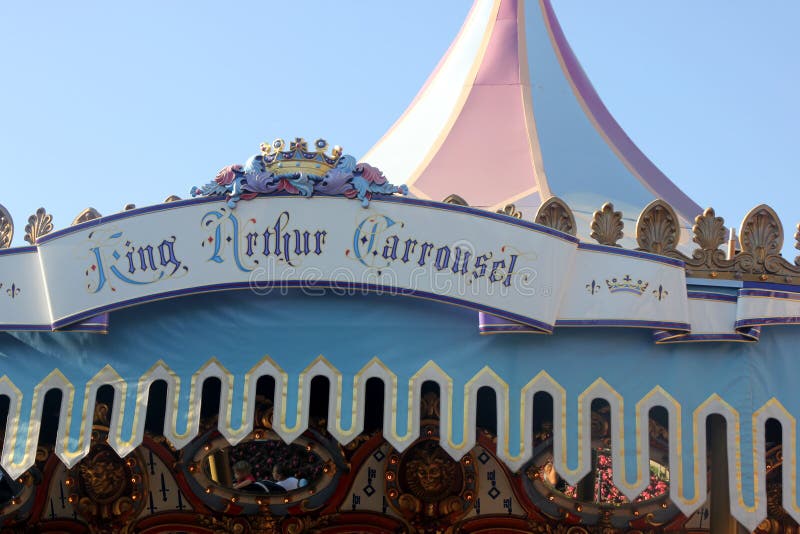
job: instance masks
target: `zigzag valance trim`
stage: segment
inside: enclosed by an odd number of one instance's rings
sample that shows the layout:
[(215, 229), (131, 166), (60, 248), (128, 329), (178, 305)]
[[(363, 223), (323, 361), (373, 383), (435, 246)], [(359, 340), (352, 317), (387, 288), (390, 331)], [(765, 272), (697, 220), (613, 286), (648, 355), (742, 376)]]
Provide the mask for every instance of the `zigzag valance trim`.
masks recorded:
[(238, 443), (252, 432), (258, 377), (269, 375), (276, 381), (273, 429), (285, 442), (292, 442), (308, 428), (311, 379), (321, 375), (329, 380), (328, 431), (341, 444), (347, 444), (363, 431), (366, 383), (371, 378), (380, 378), (385, 388), (383, 437), (401, 452), (419, 437), (421, 386), (431, 380), (439, 385), (441, 404), (441, 447), (458, 460), (475, 445), (478, 390), (486, 386), (494, 390), (497, 400), (497, 456), (515, 471), (523, 467), (533, 455), (533, 402), (536, 393), (544, 392), (553, 397), (553, 449), (555, 470), (571, 484), (575, 484), (591, 470), (591, 402), (599, 398), (609, 402), (615, 485), (633, 500), (649, 483), (649, 444), (648, 421), (650, 409), (659, 406), (667, 411), (670, 431), (669, 462), (671, 473), (670, 499), (689, 517), (706, 500), (706, 418), (717, 413), (726, 419), (732, 515), (751, 530), (766, 516), (765, 476), (766, 472), (764, 426), (771, 417), (780, 422), (783, 430), (783, 506), (797, 521), (800, 517), (797, 495), (797, 455), (796, 418), (774, 397), (750, 413), (740, 413), (720, 395), (712, 394), (697, 406), (686, 406), (659, 385), (640, 398), (626, 398), (600, 376), (574, 399), (544, 370), (518, 389), (514, 389), (487, 365), (460, 387), (435, 361), (428, 361), (404, 384), (379, 358), (373, 358), (355, 376), (345, 378), (324, 356), (319, 356), (293, 380), (269, 357), (262, 358), (238, 381), (218, 360), (211, 358), (187, 379), (183, 379), (160, 360), (134, 383), (127, 382), (108, 364), (83, 386), (73, 384), (56, 368), (35, 387), (32, 397), (27, 400), (7, 375), (0, 378), (0, 395), (9, 396), (10, 404), (1, 465), (10, 476), (17, 477), (34, 464), (45, 393), (57, 388), (63, 395), (55, 454), (71, 468), (90, 451), (92, 418), (98, 389), (105, 384), (114, 388), (114, 406), (110, 421), (109, 444), (121, 457), (131, 453), (143, 440), (149, 388), (158, 379), (168, 384), (164, 435), (179, 450), (198, 436), (200, 421), (200, 397), (204, 381), (214, 376), (222, 382), (218, 429), (231, 444)]

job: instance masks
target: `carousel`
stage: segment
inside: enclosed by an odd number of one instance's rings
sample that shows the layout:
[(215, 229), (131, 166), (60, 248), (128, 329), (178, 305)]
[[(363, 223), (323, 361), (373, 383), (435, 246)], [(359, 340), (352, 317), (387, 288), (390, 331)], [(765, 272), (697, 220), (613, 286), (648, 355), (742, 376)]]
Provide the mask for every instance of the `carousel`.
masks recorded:
[[(20, 226), (0, 207), (0, 533), (556, 533), (560, 534), (797, 533), (799, 516), (795, 385), (800, 317), (800, 258), (784, 258), (784, 225), (766, 203), (754, 207), (736, 227), (686, 196), (634, 144), (604, 107), (567, 43), (549, 1), (476, 0), (458, 36), (407, 110), (367, 154), (358, 159), (323, 139), (281, 138), (264, 142), (247, 161), (233, 164), (157, 204), (104, 215), (88, 207), (60, 229), (43, 207)], [(29, 245), (11, 246), (16, 231)]]

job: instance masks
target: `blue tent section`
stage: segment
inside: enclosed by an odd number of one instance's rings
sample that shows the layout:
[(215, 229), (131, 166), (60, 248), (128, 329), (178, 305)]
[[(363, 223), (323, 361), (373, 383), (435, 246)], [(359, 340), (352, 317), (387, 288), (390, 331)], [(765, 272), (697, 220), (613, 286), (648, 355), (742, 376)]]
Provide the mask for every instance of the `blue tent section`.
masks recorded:
[[(123, 441), (132, 436), (136, 411), (143, 417), (148, 395), (137, 392), (137, 384), (160, 360), (181, 382), (175, 402), (168, 401), (167, 409), (173, 411), (178, 434), (186, 433), (192, 404), (198, 402), (200, 384), (192, 384), (193, 375), (213, 361), (232, 388), (230, 407), (223, 398), (220, 414), (231, 408), (230, 427), (240, 428), (248, 372), (267, 357), (286, 374), (286, 386), (275, 393), (286, 397), (286, 428), (297, 426), (309, 397), (298, 386), (311, 365), (321, 357), (333, 371), (331, 388), (338, 392), (329, 425), (351, 428), (355, 379), (375, 357), (397, 378), (398, 387), (386, 396), (397, 416), (395, 428), (386, 420), (383, 433), (402, 435), (420, 423), (408, 420), (409, 405), (418, 402), (419, 389), (408, 388), (424, 369), (436, 369), (434, 376), (443, 392), (452, 386), (450, 428), (441, 429), (455, 444), (474, 431), (474, 421), (465, 423), (463, 415), (469, 383), (487, 367), (497, 376), (498, 425), (508, 424), (508, 454), (520, 454), (520, 428), (524, 428), (525, 407), (519, 396), (535, 394), (540, 388), (524, 388), (538, 376), (563, 390), (566, 470), (579, 470), (578, 450), (587, 436), (578, 420), (585, 397), (622, 400), (623, 431), (613, 447), (624, 446), (627, 481), (633, 484), (638, 463), (647, 457), (637, 457), (637, 404), (658, 387), (674, 399), (680, 420), (670, 417), (670, 439), (680, 439), (682, 469), (672, 466), (673, 493), (680, 490), (685, 501), (702, 503), (706, 496), (694, 493), (705, 486), (704, 439), (695, 434), (706, 426), (703, 414), (720, 412), (738, 433), (728, 446), (737, 459), (745, 508), (755, 506), (753, 449), (764, 434), (763, 428), (754, 428), (754, 413), (766, 405), (779, 404), (792, 414), (800, 409), (792, 384), (800, 369), (793, 352), (797, 333), (785, 327), (766, 329), (759, 343), (655, 345), (647, 329), (560, 329), (552, 336), (511, 335), (480, 336), (476, 327), (475, 312), (417, 299), (382, 295), (342, 294), (317, 289), (310, 294), (295, 290), (274, 291), (262, 296), (246, 291), (206, 294), (144, 305), (114, 313), (109, 334), (20, 332), (0, 334), (0, 356), (7, 377), (22, 394), (19, 417), (7, 422), (19, 435), (13, 457), (3, 457), (6, 466), (24, 461), (28, 425), (36, 422), (36, 409), (47, 390), (37, 386), (57, 369), (75, 389), (67, 453), (79, 458), (82, 414), (94, 400), (83, 394), (93, 377), (109, 366), (120, 376), (111, 385), (127, 384), (122, 430)], [(793, 429), (793, 419), (783, 419), (784, 431)], [(442, 411), (448, 411), (447, 396), (443, 395)]]

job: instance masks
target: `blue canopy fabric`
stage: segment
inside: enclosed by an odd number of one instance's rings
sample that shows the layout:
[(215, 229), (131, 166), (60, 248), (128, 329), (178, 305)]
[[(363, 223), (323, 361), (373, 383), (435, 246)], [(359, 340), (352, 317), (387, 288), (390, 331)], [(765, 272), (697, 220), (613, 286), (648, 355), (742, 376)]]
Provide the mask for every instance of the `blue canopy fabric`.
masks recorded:
[(766, 515), (764, 448), (764, 422), (771, 416), (782, 422), (784, 435), (784, 508), (797, 511), (796, 486), (789, 481), (796, 472), (795, 416), (800, 408), (793, 383), (800, 366), (794, 354), (798, 331), (783, 326), (765, 330), (759, 343), (653, 345), (650, 331), (633, 329), (560, 329), (552, 336), (507, 335), (480, 336), (473, 311), (411, 298), (374, 295), (347, 295), (316, 289), (313, 294), (286, 290), (259, 296), (245, 291), (206, 294), (159, 302), (113, 313), (109, 334), (26, 332), (0, 334), (0, 361), (4, 362), (0, 393), (11, 397), (2, 461), (3, 468), (14, 477), (33, 464), (44, 394), (55, 387), (64, 393), (56, 452), (68, 466), (87, 454), (96, 390), (107, 383), (116, 389), (109, 442), (122, 455), (141, 442), (149, 385), (158, 378), (169, 382), (165, 434), (178, 447), (188, 444), (198, 433), (200, 395), (203, 379), (215, 375), (223, 382), (219, 429), (232, 443), (244, 438), (251, 429), (257, 377), (268, 373), (276, 379), (275, 430), (289, 442), (307, 427), (310, 379), (321, 374), (330, 380), (329, 430), (339, 441), (349, 441), (361, 431), (365, 381), (372, 375), (385, 380), (384, 435), (399, 450), (411, 443), (419, 433), (419, 397), (424, 380), (438, 381), (441, 392), (441, 446), (458, 458), (474, 445), (477, 388), (491, 386), (497, 395), (498, 455), (515, 470), (530, 460), (533, 395), (544, 390), (554, 397), (554, 454), (557, 471), (572, 484), (590, 470), (590, 401), (604, 397), (611, 406), (612, 448), (615, 458), (615, 482), (626, 494), (637, 495), (648, 481), (647, 419), (650, 406), (663, 405), (669, 413), (671, 498), (687, 516), (704, 502), (706, 494), (705, 417), (718, 412), (727, 419), (733, 516), (745, 525), (756, 523)]

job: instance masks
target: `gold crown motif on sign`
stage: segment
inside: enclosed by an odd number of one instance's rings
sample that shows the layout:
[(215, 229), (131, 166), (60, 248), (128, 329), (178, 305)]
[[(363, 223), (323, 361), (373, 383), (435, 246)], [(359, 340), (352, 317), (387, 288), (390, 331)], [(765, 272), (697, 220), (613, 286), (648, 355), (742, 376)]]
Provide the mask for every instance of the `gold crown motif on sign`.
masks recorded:
[(625, 275), (623, 278), (619, 279), (615, 277), (610, 280), (606, 280), (606, 283), (611, 293), (624, 292), (632, 293), (638, 295), (642, 295), (650, 284), (641, 280), (635, 280), (629, 275)]
[(261, 143), (261, 151), (266, 169), (277, 175), (301, 173), (314, 176), (323, 176), (330, 170), (335, 167), (341, 158), (343, 149), (339, 146), (333, 146), (330, 155), (325, 153), (329, 145), (325, 139), (317, 139), (314, 143), (312, 150), (308, 150), (308, 144), (303, 138), (299, 137), (289, 143), (288, 150), (284, 139), (277, 139), (270, 143)]

